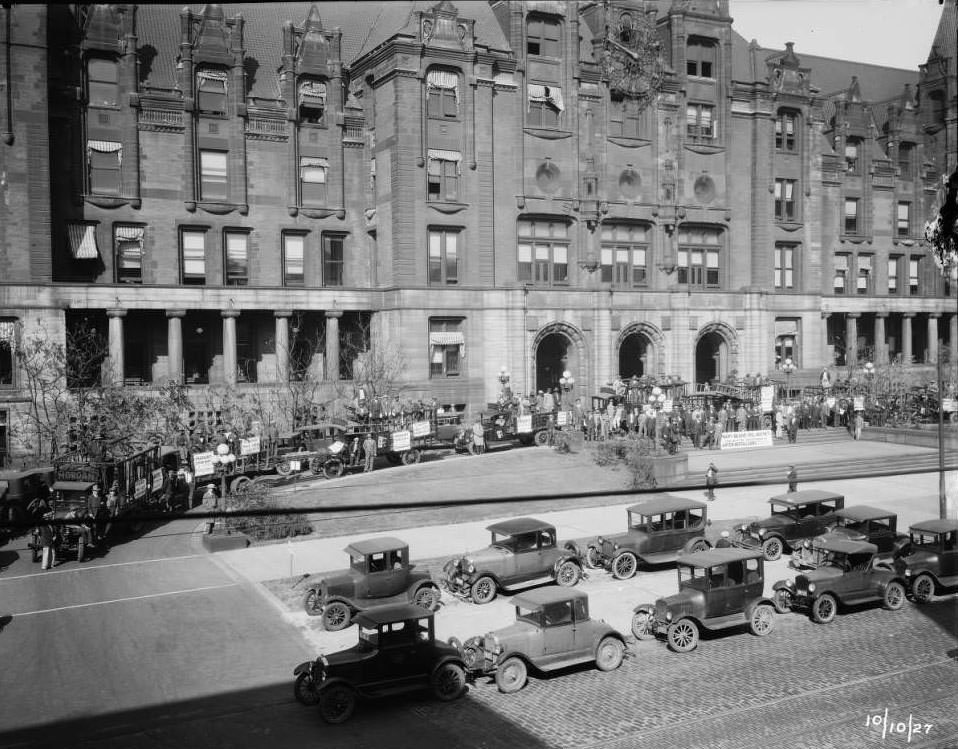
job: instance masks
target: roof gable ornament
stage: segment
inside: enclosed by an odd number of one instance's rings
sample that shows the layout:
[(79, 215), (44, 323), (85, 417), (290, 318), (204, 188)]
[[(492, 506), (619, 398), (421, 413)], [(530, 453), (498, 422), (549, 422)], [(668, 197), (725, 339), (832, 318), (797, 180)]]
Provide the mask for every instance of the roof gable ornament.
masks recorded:
[(443, 0), (430, 9), (419, 13), (419, 33), (420, 41), (423, 45), (471, 52), (474, 48), (474, 20), (460, 19), (458, 9), (449, 0)]
[(291, 72), (296, 77), (303, 74), (330, 78), (340, 77), (342, 72), (341, 43), (342, 33), (340, 29), (325, 29), (317, 6), (312, 4), (302, 25), (296, 26), (288, 22), (283, 27), (284, 50), (281, 76)]
[(766, 63), (768, 71), (767, 79), (771, 89), (777, 93), (808, 96), (810, 86), (810, 68), (801, 68), (799, 58), (794, 54), (794, 42), (786, 42), (786, 51), (783, 55), (770, 57)]
[[(220, 4), (206, 4), (198, 14), (194, 14), (186, 7), (181, 14), (183, 35), (186, 42), (192, 46), (194, 61), (203, 61), (227, 65), (231, 65), (233, 61), (231, 50), (231, 26), (237, 25), (241, 34), (241, 24), (237, 24), (237, 19), (227, 20)], [(238, 46), (242, 46), (241, 39)]]
[(134, 33), (132, 25), (135, 6), (103, 4), (78, 6), (77, 19), (83, 38), (83, 48), (106, 49), (123, 53), (125, 45), (125, 35)]
[(859, 82), (857, 76), (852, 76), (852, 80), (847, 92), (847, 100), (853, 102), (862, 102)]

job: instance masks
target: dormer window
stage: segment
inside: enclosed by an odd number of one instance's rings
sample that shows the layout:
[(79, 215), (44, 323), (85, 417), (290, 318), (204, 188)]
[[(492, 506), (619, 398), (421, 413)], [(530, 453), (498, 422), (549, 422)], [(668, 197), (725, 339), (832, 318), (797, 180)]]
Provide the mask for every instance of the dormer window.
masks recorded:
[(320, 125), (324, 124), (324, 118), (326, 107), (327, 88), (324, 82), (312, 80), (300, 81), (298, 97), (299, 119), (301, 123)]
[(716, 68), (716, 45), (713, 40), (696, 37), (691, 37), (687, 45), (686, 52), (686, 64), (688, 76), (714, 79)]
[(536, 56), (559, 57), (560, 23), (555, 20), (538, 17), (531, 17), (527, 23), (527, 46), (526, 51), (528, 55)]
[(458, 118), (459, 100), (459, 76), (453, 71), (433, 70), (428, 73), (426, 78), (427, 100), (427, 113), (430, 118)]
[(89, 105), (95, 107), (116, 107), (119, 101), (118, 90), (118, 76), (117, 63), (112, 60), (101, 58), (91, 58), (87, 64), (88, 98)]
[(207, 70), (199, 70), (196, 75), (197, 107), (202, 113), (225, 115), (227, 108), (227, 89), (228, 77), (226, 71), (220, 70)]
[(845, 147), (845, 155), (846, 169), (847, 173), (855, 175), (860, 174), (861, 164), (861, 143), (858, 139), (848, 138)]

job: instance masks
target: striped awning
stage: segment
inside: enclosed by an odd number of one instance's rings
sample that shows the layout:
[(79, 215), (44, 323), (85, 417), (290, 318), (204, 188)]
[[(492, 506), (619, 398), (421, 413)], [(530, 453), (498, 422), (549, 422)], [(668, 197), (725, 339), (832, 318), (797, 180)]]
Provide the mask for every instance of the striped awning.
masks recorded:
[(325, 157), (300, 157), (300, 167), (316, 167), (329, 168), (329, 160)]
[(299, 100), (300, 104), (307, 103), (312, 103), (324, 106), (326, 101), (327, 91), (325, 83), (309, 80), (307, 81), (302, 81), (299, 86)]
[(84, 260), (95, 259), (99, 256), (96, 238), (95, 224), (69, 224), (68, 226), (70, 243), (72, 254), (75, 259), (82, 259)]
[(459, 97), (458, 77), (454, 72), (435, 70), (428, 73), (426, 79), (427, 89), (453, 90), (458, 105)]
[(0, 342), (11, 343), (15, 341), (16, 335), (16, 323), (11, 320), (0, 321)]
[(455, 151), (439, 149), (428, 149), (428, 158), (438, 160), (459, 162), (461, 159), (461, 153)]
[(228, 79), (228, 72), (221, 70), (208, 69), (198, 70), (196, 74), (197, 80), (214, 80), (226, 82)]
[(458, 345), (464, 345), (464, 337), (461, 331), (442, 331), (438, 332), (430, 332), (429, 344), (433, 346)]
[(562, 94), (560, 87), (540, 85), (538, 84), (528, 84), (528, 96), (530, 101), (543, 102), (548, 103), (555, 107), (560, 112), (564, 110)]
[(144, 228), (136, 226), (116, 226), (114, 229), (114, 235), (117, 241), (138, 242), (142, 242), (144, 235)]

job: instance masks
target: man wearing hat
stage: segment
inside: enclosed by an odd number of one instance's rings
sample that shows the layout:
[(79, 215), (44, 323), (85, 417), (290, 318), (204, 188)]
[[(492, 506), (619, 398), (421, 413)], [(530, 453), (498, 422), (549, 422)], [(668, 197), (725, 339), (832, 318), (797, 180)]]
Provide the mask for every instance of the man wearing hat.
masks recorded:
[(714, 489), (717, 485), (717, 476), (718, 470), (714, 463), (710, 463), (706, 473), (706, 490), (705, 494), (708, 501), (714, 501), (716, 498), (714, 493)]
[(797, 472), (794, 465), (789, 465), (786, 477), (788, 484), (788, 493), (797, 492)]
[[(208, 483), (202, 498), (203, 505), (206, 510), (214, 512), (218, 510), (218, 495), (214, 483)], [(215, 522), (209, 519), (206, 524), (207, 533), (211, 533)]]
[(39, 539), (42, 550), (42, 569), (46, 570), (52, 568), (55, 564), (55, 529), (51, 523), (54, 518), (54, 513), (52, 510), (47, 512), (42, 516), (39, 528)]

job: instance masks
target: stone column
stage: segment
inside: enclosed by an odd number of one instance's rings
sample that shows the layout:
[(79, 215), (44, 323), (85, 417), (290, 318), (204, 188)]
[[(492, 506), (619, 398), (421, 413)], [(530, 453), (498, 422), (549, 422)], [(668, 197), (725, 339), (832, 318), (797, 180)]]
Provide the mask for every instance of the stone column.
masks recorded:
[(113, 384), (121, 386), (125, 383), (124, 345), (124, 326), (123, 319), (127, 313), (125, 309), (112, 308), (107, 310), (109, 329), (110, 378)]
[(846, 316), (846, 366), (855, 366), (857, 363), (857, 346), (858, 338), (857, 321), (861, 314), (849, 312)]
[(937, 363), (938, 353), (938, 320), (940, 317), (940, 313), (930, 313), (927, 320), (927, 327), (928, 363)]
[(878, 365), (886, 363), (888, 359), (888, 350), (885, 327), (885, 322), (888, 312), (876, 312), (875, 316), (874, 331), (874, 346), (875, 350), (874, 357), (874, 364)]
[(949, 334), (950, 342), (950, 346), (952, 353), (953, 358), (957, 350), (958, 352), (958, 314), (952, 314), (950, 317), (950, 330)]
[(288, 382), (289, 378), (290, 347), (289, 332), (289, 320), (292, 314), (291, 310), (276, 310), (274, 314), (275, 320), (275, 345), (276, 367), (276, 381), (282, 383)]
[(224, 383), (228, 385), (235, 385), (237, 380), (237, 360), (236, 337), (236, 319), (240, 314), (238, 310), (229, 309), (221, 312), (223, 320), (223, 367)]
[(342, 310), (325, 310), (326, 326), (326, 332), (325, 350), (326, 366), (325, 379), (328, 381), (339, 381), (339, 360), (340, 356), (339, 339), (339, 320), (342, 316)]
[(183, 345), (182, 320), (185, 315), (186, 310), (167, 310), (166, 314), (168, 319), (167, 346), (168, 370), (168, 379), (182, 385), (184, 368), (183, 357)]
[(902, 317), (902, 323), (901, 327), (902, 333), (902, 350), (901, 348), (902, 360), (905, 363), (909, 363), (913, 354), (912, 349), (912, 320), (916, 314), (913, 313), (904, 313)]

